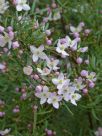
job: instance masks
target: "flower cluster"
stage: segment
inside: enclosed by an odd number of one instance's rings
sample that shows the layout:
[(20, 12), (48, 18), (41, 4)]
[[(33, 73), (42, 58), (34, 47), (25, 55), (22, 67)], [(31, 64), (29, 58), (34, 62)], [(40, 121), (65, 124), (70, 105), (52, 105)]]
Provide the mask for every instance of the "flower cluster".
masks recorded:
[[(14, 38), (15, 34), (12, 27), (10, 26), (9, 26), (6, 28), (5, 28), (1, 26), (0, 27), (0, 47), (2, 47), (4, 52), (8, 52), (9, 50), (10, 48), (11, 50), (11, 46), (14, 50), (15, 49), (19, 47), (19, 44), (17, 40), (16, 42)], [(8, 46), (8, 47), (7, 48), (7, 46)]]
[[(85, 25), (85, 23), (84, 22), (80, 22), (78, 26), (76, 27), (75, 27), (71, 25), (70, 27), (71, 35), (73, 35), (75, 38), (80, 37), (80, 33), (82, 32)], [(91, 30), (89, 29), (85, 29), (83, 33), (84, 36), (88, 36), (90, 34)]]
[[(33, 62), (37, 64), (38, 61), (40, 65), (40, 62), (44, 63), (44, 65), (43, 69), (42, 69), (37, 66), (37, 71), (40, 75), (43, 80), (44, 77), (44, 85), (39, 85), (36, 87), (36, 91), (35, 96), (39, 98), (40, 98), (40, 104), (43, 104), (47, 102), (48, 104), (52, 104), (54, 108), (58, 109), (61, 102), (63, 102), (63, 100), (67, 102), (71, 102), (73, 105), (77, 105), (77, 101), (82, 97), (81, 93), (85, 93), (84, 94), (88, 93), (88, 89), (91, 88), (93, 88), (95, 86), (96, 76), (95, 72), (93, 72), (89, 73), (88, 71), (84, 70), (81, 71), (79, 77), (75, 78), (72, 82), (70, 78), (67, 78), (67, 73), (63, 73), (60, 68), (59, 66), (61, 66), (60, 61), (55, 57), (49, 56), (48, 57), (44, 51), (45, 49), (44, 45), (39, 46), (41, 47), (30, 46), (30, 50), (32, 54), (32, 58)], [(75, 40), (71, 40), (69, 36), (64, 37), (66, 38), (59, 39), (57, 45), (56, 50), (60, 55), (61, 53), (62, 58), (64, 58), (68, 57), (73, 58), (72, 53), (83, 53), (87, 51), (88, 47), (78, 47), (78, 42), (81, 40), (78, 38), (73, 39)], [(28, 72), (26, 73), (24, 69), (24, 72), (27, 75), (31, 75), (33, 71), (31, 67), (29, 66), (26, 68)], [(80, 64), (83, 62), (82, 58), (78, 57), (76, 60), (77, 63)], [(47, 81), (51, 84), (50, 86), (46, 85)], [(88, 65), (88, 61), (87, 59), (87, 63)]]

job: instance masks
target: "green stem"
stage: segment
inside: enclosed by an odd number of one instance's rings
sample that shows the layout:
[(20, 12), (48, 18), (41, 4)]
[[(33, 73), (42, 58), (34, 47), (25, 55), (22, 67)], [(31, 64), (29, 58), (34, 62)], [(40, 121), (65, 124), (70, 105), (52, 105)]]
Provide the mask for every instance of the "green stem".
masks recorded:
[(38, 136), (36, 134), (36, 130), (37, 118), (37, 110), (38, 109), (34, 110), (34, 115), (33, 128), (33, 135), (31, 136)]

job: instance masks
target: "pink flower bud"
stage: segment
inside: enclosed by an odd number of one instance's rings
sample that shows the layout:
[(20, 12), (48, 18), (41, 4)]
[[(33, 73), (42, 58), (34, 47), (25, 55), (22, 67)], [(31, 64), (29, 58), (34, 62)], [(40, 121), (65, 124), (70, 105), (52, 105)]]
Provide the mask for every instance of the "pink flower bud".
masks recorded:
[(82, 75), (80, 76), (86, 77), (88, 75), (88, 71), (84, 70), (82, 70), (80, 74)]
[(76, 40), (76, 42), (80, 42), (81, 41), (80, 37), (77, 37)]
[(78, 57), (76, 61), (78, 64), (81, 64), (83, 61), (84, 60), (80, 57)]
[(23, 87), (21, 90), (22, 93), (25, 93), (26, 91), (25, 87), (24, 89)]
[(4, 30), (4, 27), (0, 26), (0, 32), (1, 34)]
[(8, 32), (13, 31), (13, 27), (12, 26), (8, 26), (7, 28)]
[(12, 1), (13, 5), (16, 5), (17, 4), (16, 0), (14, 0)]
[(83, 94), (87, 94), (88, 92), (88, 90), (89, 89), (85, 88), (82, 90)]
[(51, 45), (52, 43), (52, 41), (48, 39), (46, 40), (48, 41), (46, 41), (48, 45)]
[(27, 95), (25, 91), (25, 94), (24, 92), (20, 98), (21, 100), (25, 100)]
[(43, 23), (47, 23), (48, 22), (48, 18), (46, 16), (43, 20)]
[(34, 79), (37, 80), (39, 79), (39, 76), (36, 74), (34, 74)]
[(95, 84), (92, 82), (90, 82), (89, 85), (90, 88), (94, 88)]
[(46, 30), (45, 32), (47, 36), (50, 36), (51, 34), (51, 30)]
[(19, 88), (17, 86), (15, 90), (17, 92), (19, 92)]
[(37, 92), (41, 92), (42, 91), (42, 87), (43, 86), (39, 85), (35, 87), (37, 88), (35, 89)]
[(3, 50), (6, 54), (8, 52), (8, 48), (3, 48)]
[(86, 26), (85, 25), (85, 23), (84, 22), (80, 22), (79, 26), (80, 25), (82, 27)]
[(19, 47), (20, 46), (18, 42), (19, 41), (16, 41), (12, 43), (12, 47), (15, 49)]
[(56, 8), (57, 6), (55, 2), (53, 2), (51, 6), (52, 8)]
[(73, 32), (73, 36), (76, 38), (78, 38), (80, 36), (79, 33), (75, 32), (74, 34)]
[(14, 32), (10, 31), (8, 34), (11, 39), (14, 39)]
[(3, 117), (5, 114), (5, 112), (0, 112), (0, 117)]
[(88, 35), (91, 31), (90, 29), (85, 29), (84, 33)]
[(77, 45), (76, 45), (72, 47), (71, 48), (72, 51), (76, 51), (77, 49)]
[(47, 130), (47, 136), (52, 136), (53, 133), (52, 130)]
[(14, 108), (13, 111), (13, 113), (19, 113), (20, 112), (19, 108)]

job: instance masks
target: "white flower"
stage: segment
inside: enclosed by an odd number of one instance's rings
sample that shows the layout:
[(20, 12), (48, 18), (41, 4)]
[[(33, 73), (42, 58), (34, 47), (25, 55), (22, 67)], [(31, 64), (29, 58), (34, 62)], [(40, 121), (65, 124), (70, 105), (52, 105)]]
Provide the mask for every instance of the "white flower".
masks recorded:
[(8, 129), (3, 130), (5, 131), (0, 130), (0, 134), (1, 136), (5, 136), (12, 130), (10, 128)]
[(83, 27), (79, 24), (77, 27), (71, 26), (70, 27), (70, 31), (73, 33), (80, 33), (81, 32)]
[(77, 79), (75, 79), (74, 84), (73, 84), (76, 89), (76, 91), (82, 90), (85, 86), (83, 83), (83, 79), (80, 77)]
[(0, 34), (0, 47), (4, 47), (7, 43), (11, 44), (12, 38), (11, 39), (7, 33), (3, 33), (5, 34), (3, 35)]
[(36, 97), (40, 98), (40, 104), (44, 104), (46, 102), (50, 95), (49, 88), (46, 86), (44, 86), (43, 89), (43, 91), (36, 93), (35, 94)]
[(28, 0), (16, 0), (15, 4), (16, 2), (16, 7), (17, 11), (22, 11), (23, 10), (27, 11), (30, 10), (30, 7), (27, 3), (26, 5), (27, 1)]
[(70, 97), (72, 93), (76, 92), (75, 91), (75, 87), (73, 87), (69, 85), (65, 86), (64, 85), (62, 89), (58, 91), (58, 94), (63, 95), (63, 97), (65, 101), (69, 101), (71, 97)]
[(64, 50), (68, 48), (69, 44), (68, 45), (69, 41), (69, 37), (67, 35), (65, 38), (61, 39), (59, 39), (57, 45), (56, 50), (59, 54), (60, 53), (65, 56), (69, 56), (69, 54)]
[(56, 88), (60, 90), (61, 88), (62, 90), (63, 85), (68, 84), (70, 80), (69, 79), (65, 79), (64, 74), (62, 73), (60, 73), (58, 77), (59, 78), (56, 78), (52, 79), (53, 84), (54, 84), (58, 87)]
[(86, 76), (87, 80), (91, 82), (95, 82), (96, 80), (96, 73), (94, 72), (92, 72)]
[(52, 59), (53, 60), (47, 59), (47, 67), (52, 70), (56, 70), (60, 68), (58, 67), (57, 66), (59, 62), (59, 60), (57, 58), (56, 60)]
[(72, 39), (68, 36), (66, 36), (68, 44), (68, 47), (73, 48), (71, 47), (76, 47), (77, 49), (77, 45), (79, 38), (75, 38), (74, 40), (70, 40)]
[(31, 66), (26, 66), (28, 67), (24, 67), (23, 70), (24, 74), (27, 75), (31, 75), (31, 74), (33, 70)]
[(37, 48), (34, 46), (30, 46), (30, 49), (33, 55), (32, 58), (34, 62), (37, 62), (39, 58), (42, 59), (47, 59), (47, 57), (45, 53), (43, 52), (44, 48), (44, 46), (42, 45), (38, 48)]
[(0, 0), (0, 14), (2, 14), (7, 10), (9, 6), (8, 7), (8, 2), (7, 2), (4, 0)]
[(62, 99), (62, 97), (57, 95), (55, 92), (51, 94), (50, 95), (50, 96), (47, 101), (48, 103), (53, 105), (54, 108), (58, 109), (59, 107), (59, 103)]
[(64, 37), (66, 38), (60, 39), (59, 38), (56, 49), (57, 52), (63, 54), (61, 55), (67, 57), (65, 56), (69, 56), (69, 54), (64, 50), (68, 49), (68, 47), (72, 48), (77, 49), (77, 45), (79, 40), (79, 38), (75, 38), (74, 40), (70, 40), (72, 39), (68, 36)]
[(37, 68), (37, 70), (42, 76), (46, 76), (46, 75), (50, 74), (51, 70), (47, 68), (45, 68), (42, 70), (39, 68)]
[(77, 93), (71, 93), (70, 97), (70, 101), (73, 105), (77, 105), (76, 101), (78, 101), (81, 97), (81, 95)]

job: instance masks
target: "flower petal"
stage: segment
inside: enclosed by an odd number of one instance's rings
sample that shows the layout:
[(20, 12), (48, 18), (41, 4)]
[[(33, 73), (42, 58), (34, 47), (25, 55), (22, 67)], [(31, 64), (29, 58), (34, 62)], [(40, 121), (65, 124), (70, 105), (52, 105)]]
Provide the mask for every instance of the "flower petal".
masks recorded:
[(24, 8), (22, 9), (26, 11), (30, 10), (30, 6), (28, 4), (24, 4), (22, 8)]
[(23, 9), (21, 5), (17, 5), (16, 7), (17, 11), (22, 11), (22, 9)]
[(54, 102), (53, 105), (54, 108), (58, 109), (59, 107), (59, 103), (58, 102)]
[(34, 55), (32, 56), (33, 62), (37, 62), (38, 60), (38, 56)]
[(41, 98), (40, 103), (40, 104), (44, 104), (46, 102), (46, 98)]
[(54, 78), (55, 79), (52, 79), (53, 84), (57, 85), (58, 83), (58, 79)]

